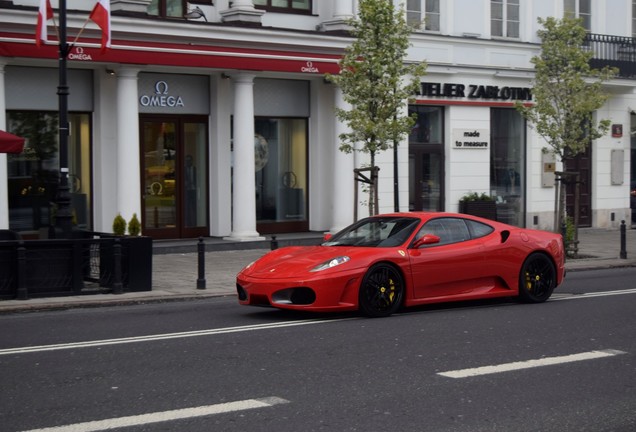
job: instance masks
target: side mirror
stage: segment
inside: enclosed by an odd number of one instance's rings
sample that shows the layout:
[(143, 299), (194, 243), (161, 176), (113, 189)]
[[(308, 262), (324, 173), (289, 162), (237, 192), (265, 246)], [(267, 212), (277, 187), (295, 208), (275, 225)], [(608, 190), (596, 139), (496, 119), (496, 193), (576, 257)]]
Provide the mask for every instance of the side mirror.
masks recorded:
[(325, 233), (323, 237), (323, 241), (325, 242), (329, 241), (332, 237), (332, 234), (330, 233)]
[(440, 242), (440, 237), (437, 236), (432, 234), (425, 234), (424, 236), (416, 240), (413, 245), (413, 248), (418, 248), (422, 246), (427, 245), (436, 244)]

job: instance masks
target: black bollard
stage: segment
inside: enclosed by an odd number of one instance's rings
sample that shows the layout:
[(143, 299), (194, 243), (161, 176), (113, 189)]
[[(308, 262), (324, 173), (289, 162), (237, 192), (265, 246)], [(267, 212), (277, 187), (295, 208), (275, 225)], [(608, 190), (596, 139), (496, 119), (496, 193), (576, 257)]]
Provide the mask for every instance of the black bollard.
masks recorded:
[(113, 249), (114, 263), (114, 273), (113, 290), (113, 294), (123, 294), (122, 271), (122, 248), (121, 243), (119, 238), (115, 238), (114, 243)]
[(620, 231), (620, 258), (622, 259), (626, 259), (627, 257), (626, 244), (626, 227), (625, 220), (621, 220)]
[(205, 269), (205, 245), (202, 237), (199, 237), (198, 242), (197, 248), (198, 254), (198, 269), (197, 288), (202, 290), (206, 289)]
[(273, 235), (271, 239), (270, 246), (271, 250), (274, 250), (278, 248), (278, 240), (277, 242), (276, 236)]

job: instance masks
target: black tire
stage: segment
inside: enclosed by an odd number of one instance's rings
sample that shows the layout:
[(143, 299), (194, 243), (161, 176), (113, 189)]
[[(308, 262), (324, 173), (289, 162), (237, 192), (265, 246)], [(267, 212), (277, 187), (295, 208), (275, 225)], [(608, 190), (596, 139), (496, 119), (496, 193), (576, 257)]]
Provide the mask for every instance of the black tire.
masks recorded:
[(392, 265), (383, 263), (379, 263), (371, 267), (365, 275), (362, 281), (359, 292), (359, 309), (365, 315), (371, 317), (385, 317), (391, 315), (399, 309), (402, 303), (404, 294), (404, 282), (401, 273)]
[(524, 302), (529, 303), (538, 303), (545, 302), (551, 295), (556, 285), (556, 269), (551, 259), (543, 253), (534, 253), (527, 257), (522, 267), (519, 278), (519, 299)]

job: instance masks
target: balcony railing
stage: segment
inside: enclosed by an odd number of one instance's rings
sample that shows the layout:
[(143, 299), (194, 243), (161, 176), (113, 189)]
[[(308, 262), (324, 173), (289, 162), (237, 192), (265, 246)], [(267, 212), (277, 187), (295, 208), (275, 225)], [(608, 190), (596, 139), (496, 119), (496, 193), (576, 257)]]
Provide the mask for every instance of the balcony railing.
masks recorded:
[(585, 47), (590, 49), (594, 54), (589, 64), (594, 68), (599, 69), (608, 66), (614, 67), (618, 69), (618, 77), (636, 79), (636, 38), (607, 35), (588, 33), (585, 42)]

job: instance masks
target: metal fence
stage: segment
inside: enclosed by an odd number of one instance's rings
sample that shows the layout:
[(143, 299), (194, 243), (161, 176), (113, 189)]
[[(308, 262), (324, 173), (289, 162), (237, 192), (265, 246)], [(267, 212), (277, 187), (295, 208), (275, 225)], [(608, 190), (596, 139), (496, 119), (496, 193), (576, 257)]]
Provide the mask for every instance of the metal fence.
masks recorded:
[(606, 66), (614, 67), (618, 69), (618, 76), (624, 78), (632, 78), (636, 77), (636, 38), (589, 33), (588, 32), (585, 42), (584, 47), (594, 53), (589, 65), (596, 69), (600, 69)]
[(127, 291), (150, 291), (152, 283), (152, 239), (148, 237), (116, 237), (103, 234), (86, 232), (84, 238), (68, 239), (30, 240), (16, 240), (0, 241), (0, 299), (22, 299), (51, 296), (79, 295), (99, 293), (119, 293)]

